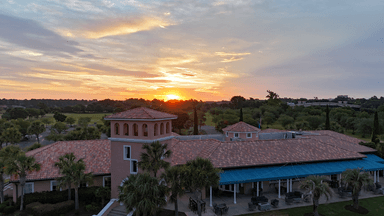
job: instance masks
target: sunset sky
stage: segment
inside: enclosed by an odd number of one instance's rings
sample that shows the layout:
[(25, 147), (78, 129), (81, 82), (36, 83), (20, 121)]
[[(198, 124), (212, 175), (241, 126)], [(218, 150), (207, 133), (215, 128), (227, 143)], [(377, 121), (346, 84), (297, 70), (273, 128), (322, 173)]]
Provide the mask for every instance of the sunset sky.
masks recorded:
[(264, 99), (268, 89), (278, 93), (282, 97), (330, 98), (345, 94), (355, 98), (384, 95), (384, 1), (361, 1), (269, 0), (175, 1), (97, 0), (0, 0), (0, 98), (29, 99), (33, 98), (72, 99), (116, 99), (123, 100), (127, 98), (170, 99), (227, 100), (236, 95)]

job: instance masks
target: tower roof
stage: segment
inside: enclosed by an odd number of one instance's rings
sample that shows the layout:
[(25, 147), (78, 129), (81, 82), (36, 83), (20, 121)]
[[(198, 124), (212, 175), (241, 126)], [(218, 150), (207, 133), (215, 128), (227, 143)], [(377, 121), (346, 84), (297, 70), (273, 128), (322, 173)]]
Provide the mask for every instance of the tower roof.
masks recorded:
[(260, 129), (258, 128), (241, 121), (237, 123), (226, 127), (223, 129), (221, 130), (225, 131), (242, 132), (251, 132), (260, 131)]
[(103, 119), (108, 120), (153, 120), (168, 119), (175, 119), (178, 117), (175, 115), (158, 111), (144, 107), (141, 107), (133, 109), (117, 113), (107, 116)]

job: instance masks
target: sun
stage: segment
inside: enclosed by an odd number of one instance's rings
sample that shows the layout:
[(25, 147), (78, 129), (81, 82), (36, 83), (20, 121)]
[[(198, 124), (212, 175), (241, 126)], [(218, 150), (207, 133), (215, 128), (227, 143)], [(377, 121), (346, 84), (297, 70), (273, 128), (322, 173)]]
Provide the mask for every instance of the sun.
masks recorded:
[(166, 96), (166, 100), (179, 100), (180, 98), (181, 97), (173, 94), (169, 94), (167, 95)]

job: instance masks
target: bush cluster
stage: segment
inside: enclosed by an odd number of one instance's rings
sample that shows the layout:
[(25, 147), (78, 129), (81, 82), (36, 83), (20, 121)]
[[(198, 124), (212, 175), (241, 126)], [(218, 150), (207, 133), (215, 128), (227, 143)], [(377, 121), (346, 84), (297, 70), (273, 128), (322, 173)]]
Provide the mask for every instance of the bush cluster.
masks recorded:
[[(68, 190), (65, 190), (61, 191), (48, 191), (38, 192), (27, 194), (24, 195), (24, 205), (27, 205), (32, 203), (37, 202), (44, 204), (53, 204), (66, 201), (68, 200)], [(92, 186), (94, 187), (80, 188), (79, 189), (79, 202), (86, 204), (90, 204), (93, 202), (97, 203), (101, 203), (101, 198), (95, 197), (94, 193), (99, 186)], [(74, 200), (75, 198), (75, 192), (73, 188), (71, 191), (71, 199)], [(21, 200), (20, 196), (17, 203), (20, 204), (20, 198)]]
[(26, 204), (26, 209), (27, 213), (36, 216), (44, 216), (59, 215), (64, 214), (72, 210), (73, 209), (75, 204), (73, 200), (66, 201), (53, 204), (42, 204), (38, 202), (34, 202), (27, 205)]

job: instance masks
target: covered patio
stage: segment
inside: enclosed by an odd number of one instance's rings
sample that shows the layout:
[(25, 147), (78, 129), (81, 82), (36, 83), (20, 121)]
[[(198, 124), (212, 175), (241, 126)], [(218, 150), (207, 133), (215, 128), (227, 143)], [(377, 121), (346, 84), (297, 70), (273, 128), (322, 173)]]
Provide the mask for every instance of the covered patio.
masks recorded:
[[(223, 189), (223, 185), (230, 185), (229, 190), (233, 192), (233, 198), (232, 203), (237, 204), (239, 197), (239, 185), (244, 187), (242, 192), (244, 195), (251, 194), (250, 191), (256, 186), (256, 196), (259, 196), (259, 192), (265, 182), (272, 183), (277, 186), (277, 193), (274, 194), (278, 199), (282, 198), (282, 194), (296, 190), (298, 190), (299, 184), (294, 185), (294, 181), (299, 183), (306, 177), (311, 175), (330, 176), (335, 176), (340, 185), (341, 173), (348, 169), (363, 168), (364, 171), (368, 172), (372, 172), (372, 175), (374, 183), (380, 182), (379, 173), (380, 170), (384, 170), (384, 159), (372, 154), (368, 154), (366, 158), (353, 160), (327, 162), (323, 162), (304, 164), (286, 164), (282, 166), (258, 167), (254, 168), (226, 170), (220, 174), (220, 188)], [(213, 205), (212, 187), (210, 187), (209, 198), (209, 207)], [(282, 184), (286, 184), (285, 190), (282, 191)], [(267, 185), (270, 187), (271, 184)]]

